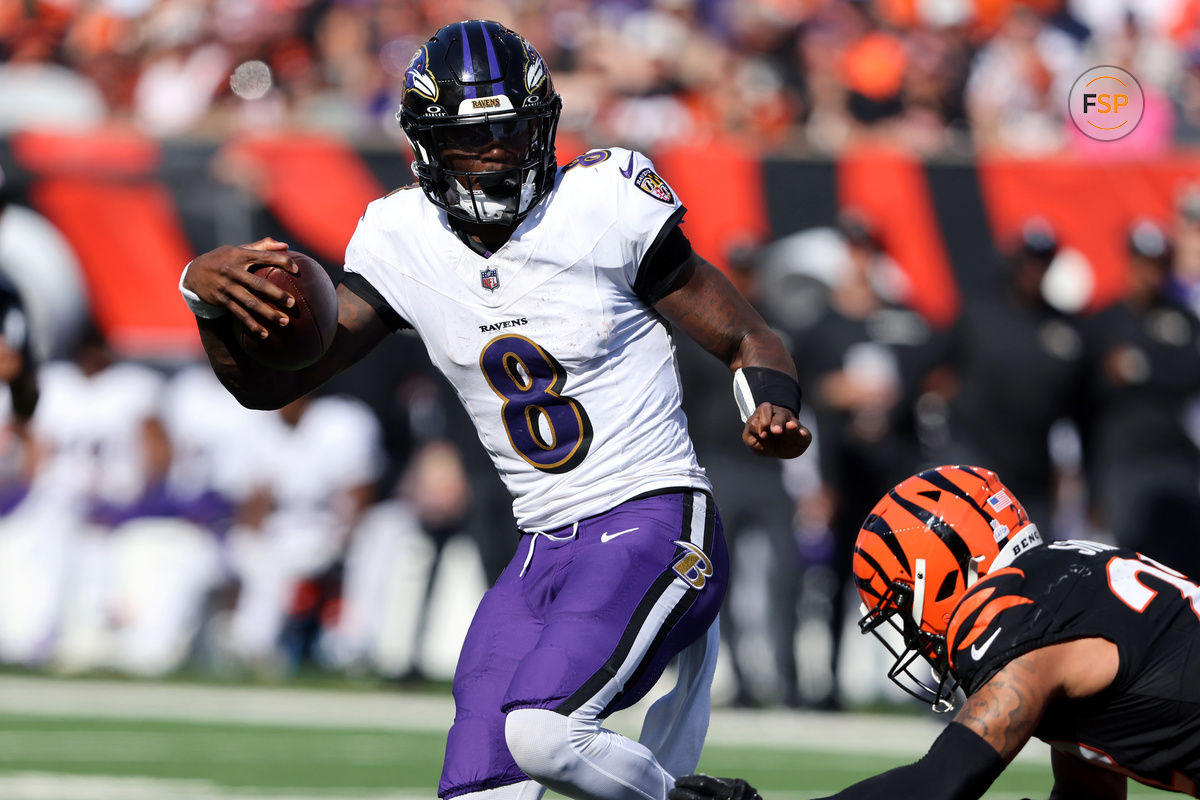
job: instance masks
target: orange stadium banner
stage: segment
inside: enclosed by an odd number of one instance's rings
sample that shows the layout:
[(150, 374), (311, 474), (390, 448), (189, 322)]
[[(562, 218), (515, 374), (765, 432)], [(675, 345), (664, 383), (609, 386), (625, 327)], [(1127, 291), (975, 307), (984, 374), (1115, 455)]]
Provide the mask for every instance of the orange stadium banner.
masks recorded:
[(672, 186), (688, 209), (684, 228), (697, 253), (722, 269), (727, 268), (727, 257), (732, 247), (763, 244), (768, 234), (761, 163), (730, 139), (716, 139), (711, 141), (674, 146), (654, 154), (655, 166)]
[(1200, 157), (1182, 155), (1158, 161), (1082, 161), (1077, 159), (1027, 160), (985, 157), (976, 164), (981, 190), (996, 241), (1001, 243), (1016, 236), (1024, 222), (1032, 217), (1043, 217), (1054, 228), (1061, 245), (1078, 250), (1090, 263), (1094, 285), (1087, 307), (1094, 310), (1115, 302), (1123, 294), (1126, 277), (1125, 238), (1133, 222), (1144, 217), (1165, 225), (1170, 219), (1175, 198), (1190, 183), (1200, 184)]
[(367, 205), (386, 192), (351, 147), (339, 139), (314, 135), (281, 135), (246, 138), (233, 143), (221, 154), (234, 168), (234, 174), (248, 177), (250, 186), (271, 211), (298, 239), (293, 245), (328, 263), (340, 263), (350, 238)]
[(913, 307), (937, 326), (949, 325), (955, 318), (959, 305), (959, 296), (950, 262), (940, 233), (921, 162), (888, 148), (859, 148), (846, 155), (838, 164), (839, 205), (844, 208), (854, 208), (866, 214), (877, 227), (887, 250), (907, 274), (915, 289), (910, 299)]
[(196, 349), (200, 342), (191, 316), (180, 303), (176, 287), (180, 272), (193, 255), (169, 193), (152, 177), (159, 160), (158, 144), (127, 129), (112, 129), (83, 135), (39, 132), (20, 133), (11, 141), (15, 158), (36, 178), (30, 189), (31, 204), (54, 224), (70, 242), (82, 266), (96, 323), (117, 349), (146, 356), (169, 355)]
[[(1084, 308), (1094, 310), (1114, 302), (1122, 293), (1126, 274), (1125, 235), (1134, 220), (1147, 217), (1166, 223), (1182, 189), (1200, 185), (1200, 157), (1183, 154), (1152, 160), (1096, 161), (984, 157), (972, 164), (930, 164), (885, 148), (858, 148), (833, 161), (796, 161), (806, 169), (782, 181), (766, 173), (764, 163), (727, 141), (669, 147), (652, 155), (689, 209), (686, 231), (699, 252), (722, 267), (731, 246), (760, 243), (812, 224), (828, 224), (839, 209), (856, 208), (875, 221), (887, 250), (913, 282), (913, 305), (937, 325), (949, 324), (959, 312), (962, 294), (981, 291), (978, 276), (1003, 268), (997, 254), (1031, 217), (1044, 217), (1055, 229), (1063, 245), (1082, 253), (1091, 269), (1092, 289)], [(216, 199), (230, 182), (250, 190), (247, 227), (254, 237), (273, 235), (331, 265), (339, 263), (365, 205), (410, 175), (402, 153), (360, 153), (343, 140), (310, 134), (245, 138), (223, 145), (161, 143), (125, 129), (111, 128), (85, 135), (26, 131), (8, 139), (8, 150), (22, 174), (22, 199), (44, 215), (62, 232), (78, 256), (98, 325), (126, 355), (154, 357), (199, 352), (194, 323), (176, 294), (179, 271), (194, 254), (220, 244), (213, 219), (198, 219), (219, 201), (194, 201), (204, 193)], [(564, 141), (563, 160), (585, 149), (581, 141)], [(771, 161), (776, 174), (785, 162)]]

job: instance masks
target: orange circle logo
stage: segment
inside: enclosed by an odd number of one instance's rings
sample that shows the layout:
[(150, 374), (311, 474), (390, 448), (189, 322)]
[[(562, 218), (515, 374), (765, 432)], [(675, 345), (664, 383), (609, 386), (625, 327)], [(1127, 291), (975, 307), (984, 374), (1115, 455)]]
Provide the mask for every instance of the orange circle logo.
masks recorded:
[(1110, 65), (1103, 65), (1087, 70), (1073, 84), (1068, 98), (1069, 114), (1076, 127), (1087, 136), (1100, 141), (1113, 141), (1128, 135), (1141, 121), (1145, 105), (1143, 92), (1137, 80), (1126, 70)]

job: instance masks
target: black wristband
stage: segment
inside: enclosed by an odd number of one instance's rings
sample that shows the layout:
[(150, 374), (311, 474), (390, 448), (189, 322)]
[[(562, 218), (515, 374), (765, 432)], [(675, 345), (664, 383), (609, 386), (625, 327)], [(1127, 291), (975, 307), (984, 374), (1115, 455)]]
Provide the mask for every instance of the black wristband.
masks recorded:
[(743, 420), (747, 420), (761, 403), (765, 402), (787, 408), (798, 414), (801, 407), (802, 392), (798, 382), (788, 374), (778, 370), (764, 367), (743, 367), (735, 372), (734, 381), (734, 396)]

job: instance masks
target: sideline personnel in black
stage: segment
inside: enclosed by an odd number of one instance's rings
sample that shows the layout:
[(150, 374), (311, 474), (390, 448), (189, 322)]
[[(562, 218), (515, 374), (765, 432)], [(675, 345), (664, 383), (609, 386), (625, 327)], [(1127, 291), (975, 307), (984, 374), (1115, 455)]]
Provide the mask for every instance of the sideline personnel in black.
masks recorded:
[(1058, 420), (1076, 418), (1084, 385), (1084, 348), (1075, 317), (1050, 306), (1043, 293), (1043, 281), (1058, 251), (1057, 238), (1047, 223), (1036, 219), (1026, 223), (1017, 242), (1006, 253), (1005, 281), (990, 296), (967, 301), (948, 338), (947, 379), (939, 382), (949, 399), (948, 431), (941, 438), (947, 445), (932, 463), (983, 463), (1003, 474), (1035, 518), (1050, 526), (1057, 478), (1048, 442), (1051, 428)]
[(1085, 430), (1085, 454), (1095, 519), (1115, 542), (1165, 562), (1189, 574), (1200, 575), (1200, 452), (1184, 426), (1189, 404), (1200, 395), (1200, 321), (1167, 291), (1172, 248), (1161, 228), (1145, 220), (1130, 230), (1128, 288), (1122, 301), (1082, 321), (1089, 366), (1089, 422)]

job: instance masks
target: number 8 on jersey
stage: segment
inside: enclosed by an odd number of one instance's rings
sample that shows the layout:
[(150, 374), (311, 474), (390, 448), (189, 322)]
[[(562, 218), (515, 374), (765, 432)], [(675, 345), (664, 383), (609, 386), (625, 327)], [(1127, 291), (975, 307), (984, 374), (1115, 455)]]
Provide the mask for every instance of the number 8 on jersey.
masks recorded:
[(492, 390), (504, 400), (501, 415), (509, 440), (518, 454), (538, 470), (553, 473), (566, 472), (578, 466), (586, 456), (592, 439), (592, 425), (584, 408), (574, 399), (559, 393), (565, 384), (567, 373), (556, 359), (533, 341), (518, 335), (503, 335), (484, 345), (480, 358), (480, 366)]

